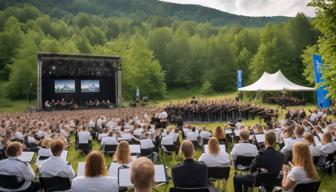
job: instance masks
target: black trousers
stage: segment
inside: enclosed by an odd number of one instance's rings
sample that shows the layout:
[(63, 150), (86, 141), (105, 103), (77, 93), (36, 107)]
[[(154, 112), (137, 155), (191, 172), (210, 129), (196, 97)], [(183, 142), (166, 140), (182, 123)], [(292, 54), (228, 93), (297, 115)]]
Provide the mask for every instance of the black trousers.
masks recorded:
[(235, 175), (233, 181), (234, 179), (234, 192), (243, 192), (243, 188), (245, 192), (249, 191), (248, 190), (248, 187), (252, 187), (254, 183), (255, 177), (256, 176), (250, 175)]

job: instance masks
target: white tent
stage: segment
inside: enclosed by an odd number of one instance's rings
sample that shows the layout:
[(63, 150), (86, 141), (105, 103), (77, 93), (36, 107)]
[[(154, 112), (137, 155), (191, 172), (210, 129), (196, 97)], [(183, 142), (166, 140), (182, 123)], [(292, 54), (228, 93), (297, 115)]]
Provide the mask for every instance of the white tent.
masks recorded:
[(248, 86), (243, 87), (238, 89), (238, 91), (289, 91), (313, 91), (316, 89), (299, 85), (298, 85), (292, 82), (285, 77), (280, 70), (273, 74), (270, 74), (266, 72), (265, 71), (259, 80), (258, 80), (254, 83)]

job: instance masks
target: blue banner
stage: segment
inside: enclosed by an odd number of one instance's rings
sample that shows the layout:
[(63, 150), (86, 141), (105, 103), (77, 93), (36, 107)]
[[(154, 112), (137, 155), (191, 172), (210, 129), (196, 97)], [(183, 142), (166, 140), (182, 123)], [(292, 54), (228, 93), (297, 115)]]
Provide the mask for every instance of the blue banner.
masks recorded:
[[(317, 105), (320, 108), (326, 108), (330, 107), (330, 101), (327, 97), (328, 92), (325, 87), (326, 86), (319, 86), (317, 90), (316, 89)], [(319, 55), (315, 54), (313, 55), (314, 71), (314, 77), (315, 83), (316, 85), (323, 82), (322, 74), (321, 70), (322, 64), (323, 66), (322, 57)]]
[(243, 85), (243, 71), (241, 70), (237, 70), (237, 88), (241, 88)]

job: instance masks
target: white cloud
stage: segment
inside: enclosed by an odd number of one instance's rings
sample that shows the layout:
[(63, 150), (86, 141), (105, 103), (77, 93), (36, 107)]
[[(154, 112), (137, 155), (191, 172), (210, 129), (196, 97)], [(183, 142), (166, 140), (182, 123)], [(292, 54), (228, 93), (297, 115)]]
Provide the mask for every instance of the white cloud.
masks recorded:
[(164, 1), (183, 4), (196, 4), (217, 9), (227, 12), (239, 15), (256, 16), (295, 16), (298, 12), (302, 12), (308, 16), (315, 16), (315, 9), (311, 7), (307, 7), (309, 0), (161, 0)]

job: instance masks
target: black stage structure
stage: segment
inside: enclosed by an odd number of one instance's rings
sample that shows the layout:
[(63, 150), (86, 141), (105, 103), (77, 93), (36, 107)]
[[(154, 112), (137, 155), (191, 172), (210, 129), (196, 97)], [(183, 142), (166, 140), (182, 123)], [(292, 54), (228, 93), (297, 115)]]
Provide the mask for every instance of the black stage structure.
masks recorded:
[[(108, 99), (114, 104), (118, 106), (122, 106), (121, 85), (121, 57), (113, 56), (74, 55), (50, 53), (38, 53), (37, 58), (37, 110), (44, 110), (44, 102), (47, 100), (57, 99), (58, 100), (63, 98), (67, 100), (72, 100), (82, 107), (86, 101), (97, 99), (99, 100)], [(71, 93), (65, 92), (60, 93), (56, 91), (56, 81), (70, 80), (74, 86)], [(99, 83), (99, 91), (93, 92), (82, 92), (81, 83), (84, 80), (88, 81), (93, 80)]]

